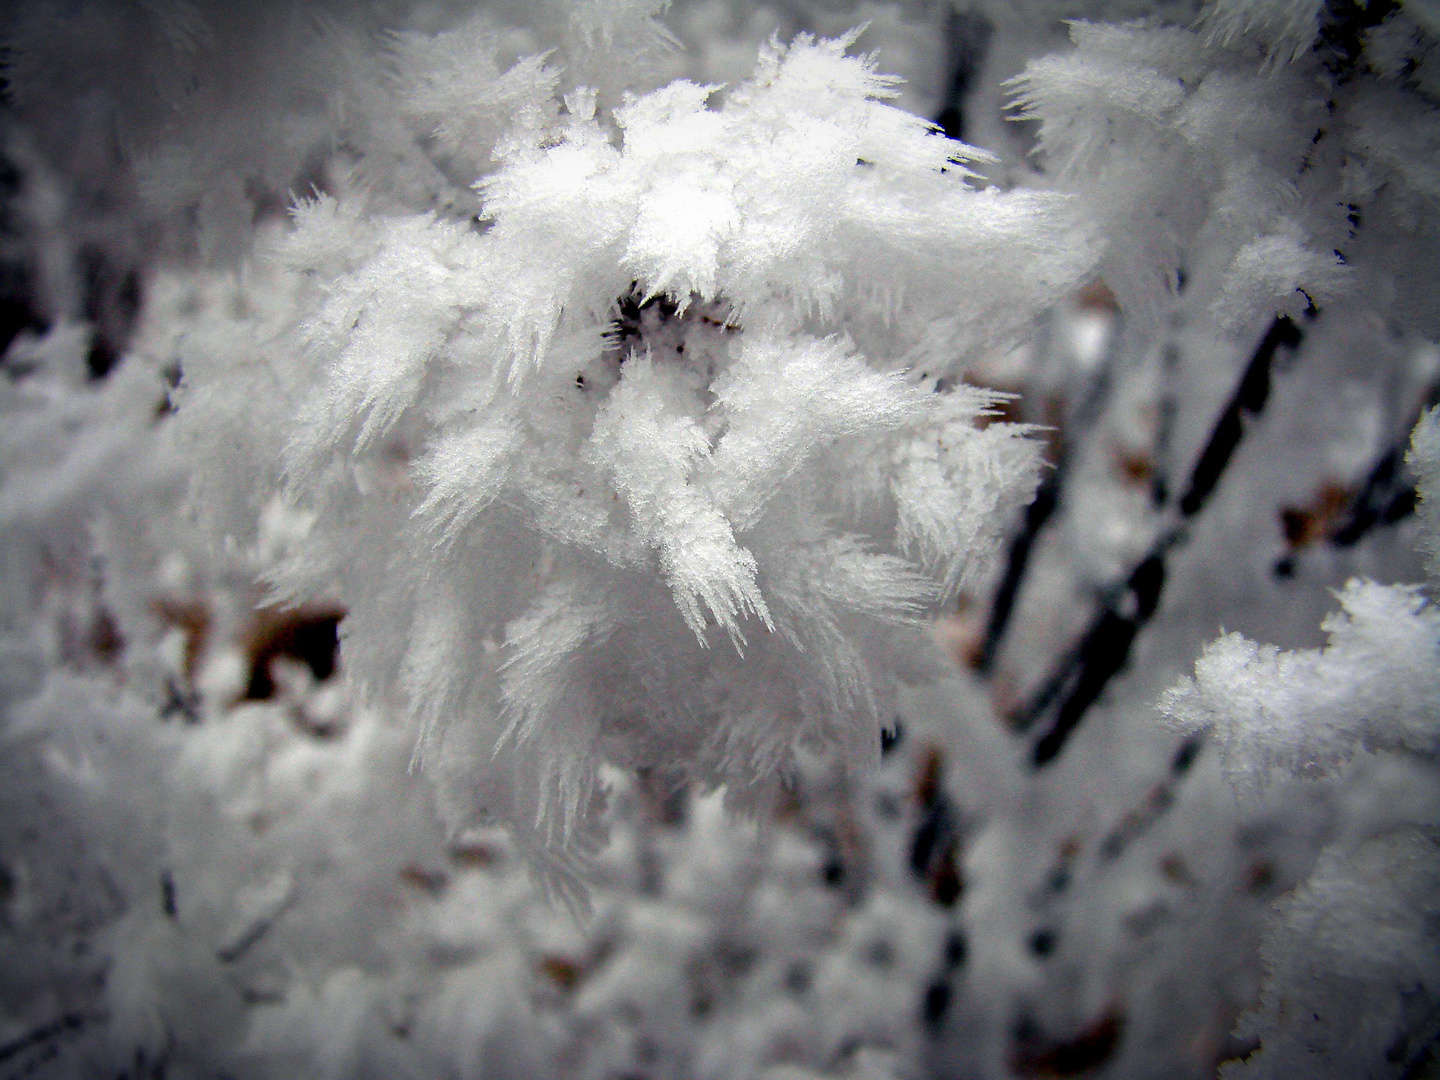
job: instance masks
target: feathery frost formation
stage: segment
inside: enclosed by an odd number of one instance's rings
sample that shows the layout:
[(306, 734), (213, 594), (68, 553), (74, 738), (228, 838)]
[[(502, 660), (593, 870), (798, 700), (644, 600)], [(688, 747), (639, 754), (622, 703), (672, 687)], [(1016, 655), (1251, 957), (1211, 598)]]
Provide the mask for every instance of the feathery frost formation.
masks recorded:
[(1078, 21), (1070, 27), (1075, 50), (1033, 60), (1014, 81), (1020, 118), (1040, 120), (1039, 146), (1061, 189), (1074, 192), (1105, 238), (1100, 270), (1132, 317), (1158, 318), (1178, 292), (1195, 311), (1228, 327), (1249, 330), (1276, 311), (1297, 315), (1352, 297), (1419, 332), (1433, 333), (1440, 176), (1432, 165), (1440, 141), (1440, 116), (1432, 104), (1440, 83), (1434, 28), (1423, 5), (1327, 5), (1311, 0), (1221, 0), (1190, 27)]
[[(766, 46), (753, 79), (726, 92), (680, 80), (602, 114), (587, 90), (531, 101), (494, 150), (501, 166), (482, 181), (482, 221), (375, 212), (360, 193), (303, 202), (278, 253), (293, 294), (293, 324), (250, 332), (265, 360), (227, 366), (178, 346), (185, 377), (179, 418), (214, 492), (262, 494), (281, 479), (290, 502), (313, 519), (303, 552), (275, 575), (287, 596), (331, 595), (346, 606), (345, 662), (373, 688), (400, 682), (426, 731), (421, 760), (446, 776), (460, 760), (483, 774), (499, 759), (510, 790), (461, 769), (454, 779), (499, 816), (539, 822), (545, 840), (565, 840), (588, 818), (599, 761), (660, 768), (757, 795), (779, 783), (801, 744), (855, 768), (875, 756), (896, 672), (892, 657), (923, 647), (915, 621), (935, 599), (954, 594), (1034, 487), (1037, 459), (1020, 426), (987, 422), (996, 398), (955, 381), (959, 360), (1014, 337), (1036, 309), (1070, 289), (1090, 265), (1086, 243), (1057, 196), (978, 190), (963, 162), (982, 156), (885, 103), (894, 83), (838, 39)], [(260, 467), (236, 485), (234, 442), (265, 394), (267, 417), (247, 455)]]
[(1299, 775), (1326, 775), (1362, 749), (1434, 756), (1440, 745), (1440, 613), (1414, 587), (1384, 586), (1353, 579), (1339, 595), (1342, 609), (1321, 624), (1331, 639), (1325, 649), (1285, 652), (1230, 633), (1209, 646), (1196, 663), (1196, 676), (1165, 696), (1160, 707), (1183, 730), (1213, 729), (1229, 776), (1238, 787), (1262, 786), (1276, 769)]
[(1257, 1012), (1242, 1019), (1240, 1031), (1263, 1041), (1260, 1051), (1224, 1070), (1225, 1080), (1281, 1080), (1288, 1077), (1422, 1076), (1433, 1051), (1440, 997), (1434, 974), (1440, 967), (1440, 901), (1440, 843), (1433, 818), (1424, 826), (1396, 826), (1349, 848), (1326, 848), (1310, 878), (1281, 902), (1262, 947), (1269, 973)]

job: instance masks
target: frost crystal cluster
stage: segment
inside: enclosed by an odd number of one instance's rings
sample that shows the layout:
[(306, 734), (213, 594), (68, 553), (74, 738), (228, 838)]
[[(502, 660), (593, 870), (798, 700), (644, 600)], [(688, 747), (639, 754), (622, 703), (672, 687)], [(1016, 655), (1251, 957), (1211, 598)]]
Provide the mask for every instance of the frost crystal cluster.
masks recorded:
[(771, 797), (801, 746), (853, 769), (874, 759), (899, 674), (924, 648), (916, 619), (964, 584), (1035, 483), (1036, 455), (1020, 426), (990, 422), (996, 398), (956, 380), (961, 359), (1008, 340), (1087, 269), (1086, 245), (1056, 196), (982, 190), (963, 162), (982, 156), (885, 103), (894, 82), (836, 40), (766, 45), (752, 80), (726, 90), (680, 80), (599, 114), (591, 90), (526, 102), (493, 151), (500, 165), (480, 182), (481, 218), (376, 212), (361, 193), (303, 201), (279, 250), (295, 313), (265, 338), (265, 360), (224, 368), (180, 344), (182, 428), (214, 490), (233, 483), (233, 439), (264, 396), (257, 486), (278, 482), (311, 526), (275, 580), (288, 597), (331, 596), (345, 606), (344, 660), (372, 689), (399, 685), (425, 726), (420, 761), (451, 781), (455, 805), (539, 826), (543, 840), (562, 841), (588, 822), (602, 760), (728, 786), (734, 798)]
[(1433, 17), (1423, 5), (1234, 2), (1211, 6), (1190, 26), (1072, 22), (1073, 51), (1033, 60), (1015, 80), (1020, 116), (1041, 121), (1039, 144), (1064, 187), (1075, 192), (1106, 238), (1100, 270), (1133, 315), (1152, 320), (1168, 306), (1167, 296), (1188, 291), (1187, 304), (1223, 326), (1244, 327), (1279, 310), (1297, 315), (1346, 298), (1392, 310), (1409, 328), (1434, 333), (1435, 228), (1440, 181), (1433, 168), (1440, 130), (1432, 99), (1440, 85), (1433, 48)]
[(1350, 760), (1356, 751), (1407, 751), (1428, 757), (1440, 750), (1440, 616), (1417, 589), (1352, 580), (1340, 595), (1342, 609), (1321, 624), (1331, 640), (1325, 649), (1286, 652), (1231, 634), (1210, 645), (1196, 664), (1196, 679), (1167, 695), (1161, 708), (1188, 729), (1213, 728), (1228, 772), (1239, 787), (1264, 784), (1271, 769), (1318, 777)]

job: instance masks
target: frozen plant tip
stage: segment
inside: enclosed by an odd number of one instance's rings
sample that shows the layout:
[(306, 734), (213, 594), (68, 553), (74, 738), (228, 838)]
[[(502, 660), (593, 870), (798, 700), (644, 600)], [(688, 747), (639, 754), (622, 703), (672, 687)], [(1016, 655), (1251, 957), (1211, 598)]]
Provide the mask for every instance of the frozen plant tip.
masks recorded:
[(482, 221), (376, 213), (358, 191), (299, 204), (278, 261), (294, 295), (294, 317), (266, 340), (266, 369), (185, 359), (181, 420), (209, 469), (231, 472), (235, 449), (206, 435), (235, 429), (258, 377), (284, 395), (263, 445), (250, 449), (252, 500), (279, 486), (314, 525), (274, 580), (290, 596), (326, 594), (345, 604), (344, 657), (372, 688), (399, 684), (423, 733), (420, 758), (439, 780), (456, 827), (488, 813), (534, 830), (536, 848), (578, 849), (591, 825), (600, 763), (650, 768), (751, 800), (776, 790), (801, 744), (852, 769), (876, 756), (900, 655), (915, 655), (918, 616), (961, 585), (1035, 484), (1037, 457), (1021, 426), (990, 422), (995, 396), (957, 382), (962, 362), (1014, 338), (1036, 309), (1068, 291), (1089, 270), (1089, 249), (1060, 196), (982, 190), (963, 163), (980, 152), (941, 137), (927, 122), (885, 104), (895, 82), (847, 51), (854, 36), (765, 46), (753, 80), (728, 90), (678, 81), (605, 112), (585, 89), (526, 104), (525, 119), (492, 149), (500, 167), (481, 181)]

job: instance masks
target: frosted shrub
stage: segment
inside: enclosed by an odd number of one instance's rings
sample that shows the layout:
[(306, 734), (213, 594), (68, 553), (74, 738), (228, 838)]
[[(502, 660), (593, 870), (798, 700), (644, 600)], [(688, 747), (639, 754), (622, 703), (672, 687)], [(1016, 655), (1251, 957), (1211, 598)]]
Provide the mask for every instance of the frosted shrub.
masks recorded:
[[(16, 328), (0, 377), (0, 1076), (172, 1077), (991, 1078), (1427, 1075), (1436, 1052), (1437, 617), (1412, 544), (1434, 545), (1437, 419), (1420, 426), (1406, 473), (1402, 436), (1435, 389), (1437, 25), (1426, 5), (1341, 2), (720, 0), (287, 5), (41, 0), (0, 10), (9, 91), (0, 114), (0, 313)], [(591, 902), (586, 918), (547, 903), (539, 884)], [(997, 151), (972, 150), (897, 103)]]
[(262, 360), (224, 366), (180, 348), (185, 377), (180, 420), (207, 473), (234, 486), (232, 437), (266, 386), (259, 474), (240, 479), (260, 494), (274, 483), (314, 522), (297, 556), (274, 573), (286, 596), (331, 595), (346, 605), (346, 665), (372, 688), (400, 684), (425, 732), (420, 759), (445, 779), (457, 825), (479, 812), (538, 825), (545, 842), (564, 841), (589, 824), (599, 762), (650, 767), (767, 799), (803, 744), (854, 769), (874, 758), (897, 674), (925, 649), (915, 622), (936, 599), (954, 595), (1035, 483), (1035, 454), (1018, 426), (986, 422), (995, 398), (956, 381), (958, 362), (1023, 330), (1030, 311), (1072, 286), (1089, 265), (1086, 244), (1055, 197), (978, 189), (964, 163), (978, 155), (885, 103), (893, 83), (836, 40), (767, 46), (754, 78), (713, 103), (718, 89), (679, 81), (600, 115), (588, 91), (532, 101), (495, 150), (501, 167), (482, 181), (483, 221), (376, 213), (361, 193), (304, 202), (278, 252), (296, 316), (266, 334)]

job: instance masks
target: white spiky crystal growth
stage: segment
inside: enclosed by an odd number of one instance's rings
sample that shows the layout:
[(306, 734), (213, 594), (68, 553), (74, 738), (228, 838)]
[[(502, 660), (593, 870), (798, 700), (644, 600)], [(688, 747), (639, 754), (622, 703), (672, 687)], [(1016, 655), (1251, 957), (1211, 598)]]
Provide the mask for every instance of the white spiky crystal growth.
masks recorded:
[[(990, 422), (995, 396), (957, 381), (963, 362), (1022, 333), (1033, 312), (1074, 286), (1090, 265), (1089, 250), (1060, 196), (984, 189), (962, 163), (981, 156), (886, 102), (895, 83), (839, 39), (764, 48), (753, 80), (727, 91), (680, 81), (606, 111), (584, 90), (534, 103), (493, 151), (499, 168), (481, 181), (482, 220), (374, 213), (360, 193), (303, 202), (268, 274), (288, 276), (295, 308), (247, 315), (244, 359), (188, 355), (181, 418), (212, 491), (255, 504), (278, 486), (314, 523), (276, 583), (291, 595), (331, 594), (350, 611), (342, 635), (348, 670), (373, 690), (399, 686), (423, 733), (419, 759), (440, 782), (455, 825), (493, 814), (530, 832), (535, 849), (583, 851), (598, 796), (597, 769), (605, 760), (728, 789), (741, 802), (776, 790), (800, 746), (854, 769), (874, 757), (896, 678), (913, 657), (926, 607), (957, 590), (1034, 487), (1038, 456), (1019, 426)], [(232, 417), (242, 410), (252, 437), (239, 449)], [(243, 460), (253, 483), (235, 484)]]

